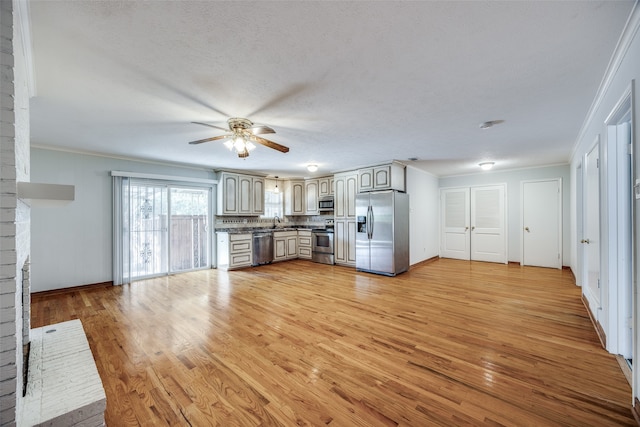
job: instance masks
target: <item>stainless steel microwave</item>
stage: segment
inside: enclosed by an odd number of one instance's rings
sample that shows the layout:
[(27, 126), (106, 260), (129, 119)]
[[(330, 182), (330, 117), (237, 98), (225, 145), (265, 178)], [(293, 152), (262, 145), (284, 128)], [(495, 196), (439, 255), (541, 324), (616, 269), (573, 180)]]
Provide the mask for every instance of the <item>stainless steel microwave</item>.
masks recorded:
[(334, 197), (332, 196), (326, 196), (328, 197), (323, 197), (319, 199), (319, 211), (324, 212), (333, 211), (334, 209)]

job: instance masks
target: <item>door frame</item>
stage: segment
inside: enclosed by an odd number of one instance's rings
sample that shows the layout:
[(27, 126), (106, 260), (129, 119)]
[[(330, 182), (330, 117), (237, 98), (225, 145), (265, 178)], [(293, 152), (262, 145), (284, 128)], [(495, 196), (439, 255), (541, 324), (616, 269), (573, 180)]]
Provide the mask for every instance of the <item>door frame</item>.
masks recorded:
[[(582, 294), (588, 304), (593, 317), (601, 330), (603, 296), (602, 287), (598, 286), (599, 295), (597, 300), (593, 299), (596, 297), (592, 292), (589, 281), (589, 257), (588, 248), (582, 242), (583, 248), (581, 252), (583, 257), (582, 262), (582, 275), (583, 279)], [(588, 181), (589, 166), (588, 157), (594, 150), (598, 150), (598, 159), (602, 160), (600, 141), (600, 133), (595, 138), (594, 142), (584, 154), (582, 165), (583, 181), (582, 209), (583, 215), (583, 235), (578, 237), (583, 240), (587, 231), (587, 221), (589, 217), (587, 209), (588, 195), (589, 190)], [(598, 230), (597, 243), (599, 247), (598, 266), (599, 281), (602, 276), (602, 255), (601, 251), (602, 233), (601, 221), (602, 215), (602, 209), (601, 184), (602, 178), (600, 174), (601, 169), (598, 167)]]
[(520, 210), (520, 265), (524, 266), (524, 239), (523, 235), (525, 226), (524, 221), (525, 214), (524, 213), (525, 200), (524, 195), (524, 188), (525, 184), (529, 184), (543, 182), (557, 182), (559, 191), (557, 196), (558, 198), (558, 228), (557, 245), (559, 257), (558, 264), (555, 268), (562, 269), (563, 265), (563, 196), (562, 177), (557, 178), (539, 179), (521, 181), (520, 188), (520, 197), (521, 201)]
[[(607, 350), (613, 353), (622, 355), (626, 358), (633, 357), (633, 316), (634, 274), (635, 274), (632, 236), (634, 231), (633, 221), (635, 200), (632, 200), (634, 165), (631, 147), (634, 142), (633, 134), (632, 97), (633, 82), (622, 95), (605, 120), (606, 132), (606, 161), (604, 173), (606, 197), (606, 221), (602, 226), (606, 235), (606, 256), (604, 264), (606, 279), (603, 284), (603, 291), (606, 295), (606, 302), (603, 306), (607, 319)], [(628, 123), (630, 127), (626, 136), (620, 137), (619, 130)]]

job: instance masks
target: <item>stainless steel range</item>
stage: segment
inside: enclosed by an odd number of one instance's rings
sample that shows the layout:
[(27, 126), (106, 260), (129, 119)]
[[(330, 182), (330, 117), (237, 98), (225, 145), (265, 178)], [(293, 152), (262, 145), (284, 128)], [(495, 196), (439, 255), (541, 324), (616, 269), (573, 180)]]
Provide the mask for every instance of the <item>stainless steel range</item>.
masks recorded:
[(315, 262), (333, 265), (334, 263), (334, 229), (333, 227), (334, 223), (333, 219), (325, 220), (325, 228), (312, 229), (312, 260)]

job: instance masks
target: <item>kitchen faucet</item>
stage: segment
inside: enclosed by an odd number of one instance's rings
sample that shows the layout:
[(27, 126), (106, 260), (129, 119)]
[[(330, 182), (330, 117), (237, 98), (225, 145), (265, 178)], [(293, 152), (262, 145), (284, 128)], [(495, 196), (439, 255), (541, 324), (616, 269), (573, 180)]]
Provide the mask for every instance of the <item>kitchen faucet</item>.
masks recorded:
[(278, 215), (275, 215), (274, 217), (274, 221), (273, 228), (276, 228), (277, 224), (276, 226), (276, 220), (279, 223), (281, 223), (281, 221)]

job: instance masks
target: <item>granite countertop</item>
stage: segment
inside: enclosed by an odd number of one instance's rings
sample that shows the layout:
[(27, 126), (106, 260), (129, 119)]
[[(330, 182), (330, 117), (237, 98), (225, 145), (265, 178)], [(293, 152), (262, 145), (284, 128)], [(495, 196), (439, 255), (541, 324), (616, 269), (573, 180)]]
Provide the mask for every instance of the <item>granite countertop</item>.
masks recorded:
[(288, 231), (307, 230), (311, 230), (311, 227), (303, 226), (292, 226), (288, 227), (279, 227), (275, 228), (267, 227), (258, 227), (236, 228), (216, 228), (214, 232), (223, 232), (233, 234), (244, 234), (256, 232), (275, 232)]

